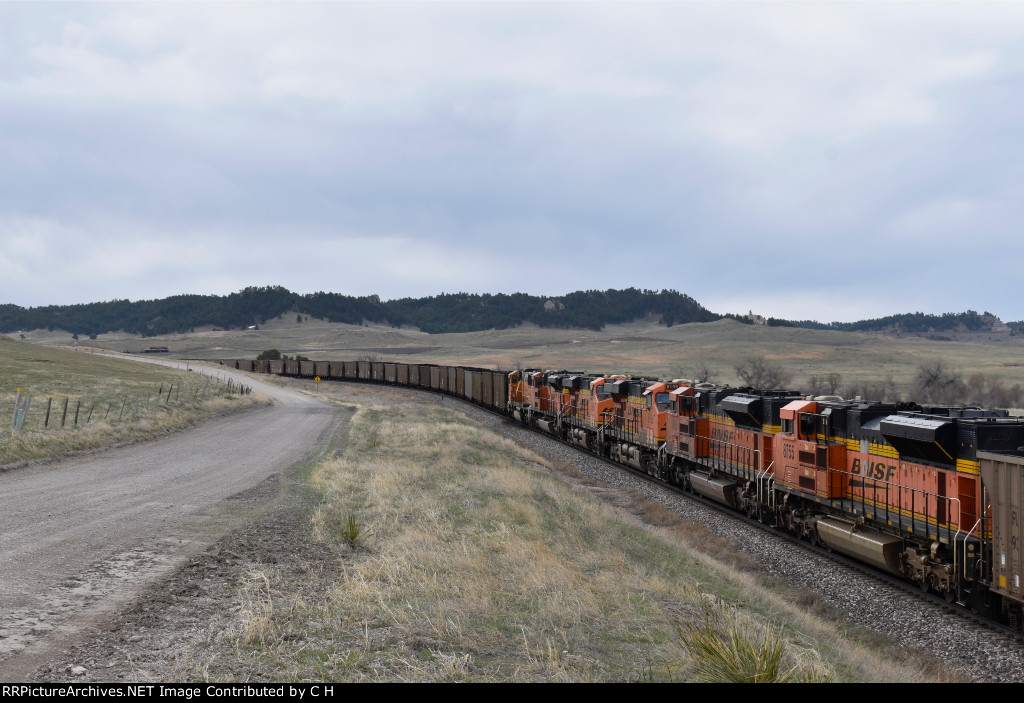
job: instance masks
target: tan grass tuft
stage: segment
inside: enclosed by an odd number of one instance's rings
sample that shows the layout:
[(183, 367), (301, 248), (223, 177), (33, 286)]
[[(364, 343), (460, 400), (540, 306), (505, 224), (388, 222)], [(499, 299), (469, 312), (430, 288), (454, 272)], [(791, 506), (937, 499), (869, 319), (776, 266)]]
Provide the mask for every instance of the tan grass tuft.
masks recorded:
[(264, 569), (254, 569), (249, 572), (243, 581), (241, 587), (242, 603), (240, 613), (241, 622), (240, 637), (245, 644), (267, 644), (273, 636), (275, 631), (273, 620), (274, 610), (274, 603), (271, 592), (271, 578)]

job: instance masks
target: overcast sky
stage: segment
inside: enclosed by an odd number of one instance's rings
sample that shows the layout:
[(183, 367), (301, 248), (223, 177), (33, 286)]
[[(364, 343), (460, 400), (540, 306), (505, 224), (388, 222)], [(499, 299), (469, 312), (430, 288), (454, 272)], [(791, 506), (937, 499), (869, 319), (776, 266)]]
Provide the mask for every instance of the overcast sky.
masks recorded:
[(0, 3), (0, 302), (27, 306), (230, 292), (255, 284), (393, 298), (462, 291), (556, 295), (585, 288), (675, 288), (717, 312), (754, 312), (793, 319), (852, 320), (902, 312), (991, 311), (1006, 320), (1024, 320), (1024, 3), (548, 3), (5, 3)]

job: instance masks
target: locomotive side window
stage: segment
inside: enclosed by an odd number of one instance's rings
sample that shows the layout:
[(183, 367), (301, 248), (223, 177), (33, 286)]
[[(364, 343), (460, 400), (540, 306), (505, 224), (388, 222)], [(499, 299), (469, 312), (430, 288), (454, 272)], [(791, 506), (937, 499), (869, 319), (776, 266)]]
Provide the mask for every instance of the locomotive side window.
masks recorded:
[(794, 434), (794, 423), (792, 419), (782, 419), (782, 423), (781, 432), (785, 434)]

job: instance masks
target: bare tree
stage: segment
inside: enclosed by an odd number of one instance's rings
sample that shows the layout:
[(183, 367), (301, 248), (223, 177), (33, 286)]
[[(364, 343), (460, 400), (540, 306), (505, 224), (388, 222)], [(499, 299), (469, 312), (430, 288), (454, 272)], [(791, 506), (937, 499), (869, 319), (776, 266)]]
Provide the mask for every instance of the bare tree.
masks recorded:
[(693, 371), (693, 381), (700, 383), (714, 383), (717, 379), (717, 373), (706, 363), (701, 362)]
[(680, 362), (677, 367), (679, 370), (676, 377), (688, 379), (696, 383), (712, 383), (716, 382), (717, 374), (706, 362), (698, 362), (691, 366), (685, 363)]
[(866, 400), (886, 402), (895, 402), (902, 400), (892, 373), (888, 373), (881, 381), (853, 381), (843, 385), (841, 394), (847, 398), (853, 398), (860, 397)]
[(828, 373), (830, 374), (814, 375), (810, 376), (808, 383), (809, 390), (812, 395), (837, 395), (842, 383), (842, 376), (838, 373)]
[(788, 384), (790, 380), (790, 374), (777, 363), (769, 361), (763, 356), (756, 356), (745, 359), (736, 366), (735, 371), (744, 384), (756, 388), (764, 389), (781, 388)]
[(912, 399), (918, 402), (930, 402), (948, 404), (963, 402), (966, 395), (967, 388), (959, 371), (951, 368), (943, 360), (933, 360), (922, 363), (918, 368), (912, 383)]
[(969, 377), (965, 385), (965, 394), (962, 401), (967, 404), (1001, 408), (1013, 408), (1019, 406), (1021, 399), (1021, 387), (1017, 384), (1010, 386), (1005, 385), (1002, 379), (977, 373)]

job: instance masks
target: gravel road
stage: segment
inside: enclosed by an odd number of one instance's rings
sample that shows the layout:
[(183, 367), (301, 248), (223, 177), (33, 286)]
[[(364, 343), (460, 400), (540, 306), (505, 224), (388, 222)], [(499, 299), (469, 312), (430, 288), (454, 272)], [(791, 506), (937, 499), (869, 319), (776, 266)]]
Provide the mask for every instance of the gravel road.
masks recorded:
[[(235, 374), (239, 380), (273, 399), (272, 406), (209, 420), (193, 429), (152, 441), (65, 461), (0, 473), (0, 681), (19, 681), (60, 651), (89, 637), (90, 626), (115, 612), (145, 585), (155, 581), (218, 538), (243, 508), (232, 508), (229, 498), (254, 487), (273, 475), (307, 460), (340, 417), (335, 408), (315, 398)], [(192, 365), (192, 370), (225, 378), (232, 373), (222, 369)], [(162, 364), (186, 366), (182, 363), (161, 360)]]

